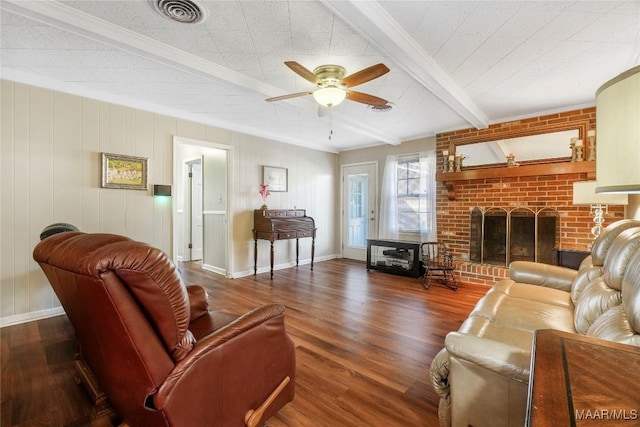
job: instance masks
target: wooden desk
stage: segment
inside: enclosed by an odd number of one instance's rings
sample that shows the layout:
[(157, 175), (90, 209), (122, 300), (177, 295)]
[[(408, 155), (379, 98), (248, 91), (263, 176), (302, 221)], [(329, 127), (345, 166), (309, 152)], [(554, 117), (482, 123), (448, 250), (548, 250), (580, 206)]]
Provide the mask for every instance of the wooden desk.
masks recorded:
[(526, 426), (549, 427), (574, 426), (578, 427), (595, 426), (599, 427), (624, 426), (636, 426), (640, 424), (640, 348), (553, 330), (540, 330), (535, 333), (533, 345)]
[(266, 209), (254, 210), (254, 227), (253, 231), (254, 243), (254, 275), (257, 274), (258, 244), (258, 240), (262, 239), (270, 241), (270, 276), (273, 280), (274, 258), (274, 241), (281, 240), (296, 239), (296, 266), (298, 266), (299, 260), (299, 239), (309, 237), (312, 239), (311, 248), (311, 270), (313, 270), (316, 231), (314, 219), (306, 215), (305, 209), (286, 209), (282, 210)]

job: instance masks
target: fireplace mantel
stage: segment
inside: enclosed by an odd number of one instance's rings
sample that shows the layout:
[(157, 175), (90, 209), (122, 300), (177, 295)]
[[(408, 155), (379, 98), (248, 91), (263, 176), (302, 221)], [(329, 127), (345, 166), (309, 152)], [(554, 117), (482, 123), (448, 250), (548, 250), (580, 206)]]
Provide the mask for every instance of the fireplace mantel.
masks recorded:
[(513, 177), (534, 176), (585, 173), (587, 174), (587, 179), (595, 179), (596, 166), (594, 161), (571, 162), (565, 161), (566, 162), (543, 163), (527, 165), (523, 165), (515, 167), (501, 167), (479, 168), (470, 169), (457, 172), (436, 172), (436, 181), (443, 183), (447, 189), (449, 200), (455, 200), (455, 181), (494, 178)]

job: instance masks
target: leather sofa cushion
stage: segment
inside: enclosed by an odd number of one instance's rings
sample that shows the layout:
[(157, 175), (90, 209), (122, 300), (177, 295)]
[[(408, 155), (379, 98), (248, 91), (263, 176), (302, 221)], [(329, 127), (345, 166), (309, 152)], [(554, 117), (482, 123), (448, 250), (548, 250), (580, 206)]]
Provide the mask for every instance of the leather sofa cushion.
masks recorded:
[[(622, 297), (623, 301), (622, 306), (630, 327), (636, 334), (640, 334), (640, 250), (637, 250), (631, 258), (624, 278), (622, 284)], [(636, 345), (640, 346), (640, 337), (636, 337)]]
[(640, 348), (640, 336), (631, 326), (629, 320), (626, 315), (623, 305), (619, 305), (607, 311), (596, 320), (591, 326), (587, 332), (587, 336), (636, 346)]
[(586, 334), (589, 328), (597, 318), (609, 309), (618, 305), (621, 303), (621, 295), (620, 291), (610, 288), (604, 280), (603, 277), (599, 277), (588, 284), (581, 293), (578, 301), (575, 307), (574, 321), (576, 330), (580, 334)]
[(604, 231), (594, 240), (591, 250), (592, 264), (595, 266), (603, 266), (610, 246), (620, 233), (628, 228), (640, 226), (640, 222), (632, 219), (627, 219), (625, 220), (620, 220), (607, 226)]
[(494, 285), (489, 292), (498, 292), (516, 298), (525, 299), (531, 301), (537, 301), (559, 306), (568, 309), (572, 309), (574, 305), (568, 292), (563, 291), (556, 289), (539, 286), (534, 284), (520, 283), (510, 279), (503, 279)]
[[(509, 283), (509, 278), (495, 285), (476, 305), (471, 315), (485, 318), (496, 325), (502, 325), (516, 329), (521, 329), (532, 332), (538, 329), (556, 329), (575, 333), (573, 313), (574, 309), (569, 293), (553, 289), (543, 288), (534, 285)], [(542, 292), (546, 294), (548, 301), (541, 301), (538, 292)], [(504, 293), (506, 289), (509, 293)]]
[(609, 287), (617, 290), (621, 290), (622, 283), (629, 261), (632, 256), (640, 247), (640, 227), (633, 227), (625, 230), (619, 234), (619, 238), (614, 241), (611, 245), (605, 260), (604, 271), (605, 280)]

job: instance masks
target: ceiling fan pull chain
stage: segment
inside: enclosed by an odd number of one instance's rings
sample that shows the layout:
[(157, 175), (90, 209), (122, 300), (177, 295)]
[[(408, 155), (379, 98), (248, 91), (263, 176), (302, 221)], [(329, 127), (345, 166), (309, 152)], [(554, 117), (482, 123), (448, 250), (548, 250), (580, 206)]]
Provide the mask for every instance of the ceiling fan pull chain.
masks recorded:
[(330, 129), (329, 133), (328, 140), (331, 140), (333, 135), (333, 116), (332, 112), (333, 110), (330, 106), (329, 109), (329, 129)]

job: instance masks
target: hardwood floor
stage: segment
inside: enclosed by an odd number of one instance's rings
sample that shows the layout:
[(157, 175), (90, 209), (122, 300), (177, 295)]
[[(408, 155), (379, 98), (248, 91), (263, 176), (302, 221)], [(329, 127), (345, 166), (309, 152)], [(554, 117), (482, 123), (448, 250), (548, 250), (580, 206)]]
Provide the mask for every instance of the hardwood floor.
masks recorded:
[[(487, 288), (462, 284), (456, 292), (437, 284), (424, 291), (418, 279), (395, 276), (375, 271), (367, 272), (364, 263), (345, 260), (333, 260), (315, 264), (314, 272), (307, 265), (276, 271), (271, 281), (268, 273), (236, 279), (228, 279), (200, 270), (199, 265), (189, 263), (180, 266), (186, 284), (203, 284), (209, 291), (211, 307), (239, 314), (266, 303), (277, 302), (285, 304), (288, 332), (296, 344), (297, 372), (295, 400), (269, 420), (269, 427), (316, 426), (437, 426), (438, 399), (429, 382), (429, 366), (436, 353), (442, 348), (445, 335), (458, 327)], [(110, 426), (118, 420), (114, 417), (95, 417), (89, 400), (83, 389), (75, 384), (72, 364), (75, 347), (72, 330), (66, 315), (4, 328), (1, 332), (1, 426)]]

